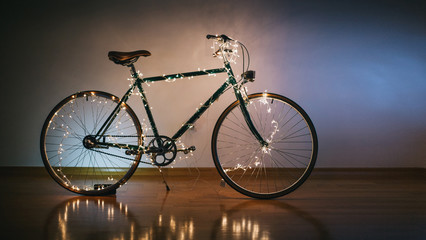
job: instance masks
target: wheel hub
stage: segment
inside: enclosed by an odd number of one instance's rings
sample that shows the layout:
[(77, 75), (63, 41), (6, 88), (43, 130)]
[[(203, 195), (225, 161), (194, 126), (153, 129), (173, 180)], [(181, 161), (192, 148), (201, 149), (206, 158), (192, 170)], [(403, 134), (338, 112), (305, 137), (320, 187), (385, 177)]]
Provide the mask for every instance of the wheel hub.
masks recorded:
[(83, 140), (83, 144), (85, 148), (89, 149), (93, 148), (97, 145), (97, 141), (95, 137), (91, 135), (86, 136)]

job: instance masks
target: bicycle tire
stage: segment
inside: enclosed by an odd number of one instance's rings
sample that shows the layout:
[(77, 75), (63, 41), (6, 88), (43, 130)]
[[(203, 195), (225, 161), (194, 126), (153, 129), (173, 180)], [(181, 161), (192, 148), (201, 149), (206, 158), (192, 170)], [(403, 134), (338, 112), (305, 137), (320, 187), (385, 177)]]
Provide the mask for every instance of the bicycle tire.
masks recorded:
[(303, 109), (293, 101), (281, 95), (269, 93), (256, 93), (247, 96), (246, 105), (254, 125), (264, 140), (268, 142), (268, 146), (262, 146), (251, 132), (240, 110), (240, 104), (238, 100), (229, 105), (220, 116), (215, 125), (212, 136), (211, 148), (215, 166), (225, 182), (235, 190), (250, 197), (265, 199), (280, 197), (289, 193), (301, 186), (313, 170), (316, 161), (318, 149), (318, 141), (316, 132), (312, 121)]
[[(40, 139), (40, 148), (43, 162), (46, 169), (50, 175), (59, 185), (72, 192), (84, 195), (103, 195), (115, 193), (116, 189), (122, 185), (130, 178), (137, 168), (141, 158), (141, 153), (134, 155), (127, 155), (124, 148), (88, 148), (84, 146), (84, 137), (90, 135), (95, 135), (99, 129), (120, 102), (119, 98), (109, 93), (98, 91), (83, 91), (69, 96), (56, 105), (48, 116), (43, 126)], [(104, 135), (109, 142), (142, 145), (142, 130), (139, 120), (131, 108), (126, 104), (122, 102), (120, 111)]]

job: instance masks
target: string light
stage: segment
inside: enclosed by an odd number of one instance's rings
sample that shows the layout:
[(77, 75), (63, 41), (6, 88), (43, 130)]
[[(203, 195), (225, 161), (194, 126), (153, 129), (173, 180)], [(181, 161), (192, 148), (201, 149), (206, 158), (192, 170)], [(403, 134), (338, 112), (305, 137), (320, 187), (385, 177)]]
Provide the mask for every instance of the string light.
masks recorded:
[[(48, 137), (60, 138), (56, 150), (56, 155), (47, 156), (51, 162), (56, 174), (61, 180), (64, 185), (76, 191), (86, 190), (87, 191), (98, 189), (99, 190), (106, 189), (105, 184), (98, 187), (85, 184), (80, 184), (79, 174), (75, 175), (76, 172), (72, 172), (72, 167), (85, 167), (85, 162), (90, 160), (85, 160), (86, 157), (82, 158), (76, 156), (77, 145), (75, 141), (81, 142), (87, 133), (84, 128), (89, 127), (89, 125), (82, 125), (88, 115), (93, 108), (87, 108), (85, 109), (78, 106), (87, 101), (90, 104), (99, 105), (103, 110), (105, 105), (107, 113), (109, 108), (114, 107), (114, 105), (107, 106), (107, 100), (112, 99), (115, 103), (116, 97), (107, 98), (97, 95), (96, 92), (88, 92), (81, 95), (74, 95), (70, 96), (70, 101), (61, 107), (58, 111), (54, 113), (52, 118), (49, 122), (49, 132), (45, 135)], [(128, 120), (129, 115), (125, 103), (120, 107), (123, 111), (120, 114), (116, 113), (116, 118), (112, 127), (117, 130), (117, 134), (122, 135), (130, 135), (123, 131), (131, 126), (135, 126), (133, 122)], [(105, 175), (104, 181), (112, 182), (116, 181), (116, 177), (112, 175)], [(107, 136), (109, 142), (118, 142), (118, 138)], [(129, 149), (129, 144), (123, 145), (116, 145), (117, 147)], [(102, 119), (109, 115), (103, 115), (99, 112), (95, 114)], [(78, 166), (74, 164), (77, 159), (80, 162)], [(84, 149), (82, 145), (78, 148)], [(135, 160), (129, 163), (134, 164)], [(122, 177), (117, 175), (118, 178)], [(108, 167), (105, 165), (105, 169)]]
[(214, 40), (211, 49), (215, 50), (214, 51), (214, 56), (219, 58), (220, 59), (224, 59), (225, 62), (228, 62), (236, 64), (236, 60), (240, 57), (238, 53), (238, 48), (239, 46), (238, 41), (232, 41)]
[[(171, 83), (183, 78), (191, 79), (199, 75), (206, 75), (209, 77), (216, 77), (216, 73), (221, 72), (227, 72), (228, 76), (227, 80), (229, 86), (226, 90), (231, 88), (230, 79), (231, 74), (229, 69), (227, 63), (232, 63), (237, 64), (236, 60), (240, 57), (238, 50), (239, 45), (237, 41), (223, 41), (215, 40), (211, 48), (215, 50), (216, 57), (224, 60), (225, 66), (225, 70), (217, 69), (222, 71), (215, 71), (198, 68), (198, 73), (194, 72), (187, 75), (180, 73), (168, 75), (164, 74), (162, 76), (165, 82)], [(50, 120), (51, 130), (63, 131), (63, 135), (61, 143), (58, 149), (59, 166), (62, 166), (63, 157), (65, 150), (62, 143), (68, 138), (74, 134), (74, 130), (70, 130), (68, 125), (63, 124), (59, 126), (56, 121)], [(144, 80), (142, 72), (138, 71), (132, 77), (127, 79), (131, 82), (128, 86), (132, 88), (126, 98), (130, 95), (136, 95), (141, 96), (142, 100), (148, 102), (144, 98), (144, 94), (139, 91), (142, 89), (133, 90), (136, 86), (135, 82), (139, 81), (147, 84), (148, 87), (155, 82), (160, 80)], [(147, 133), (153, 131), (144, 118), (142, 124), (142, 145), (138, 145), (140, 149), (144, 149), (144, 146), (148, 140), (146, 139)], [(106, 100), (102, 101), (94, 92), (83, 93), (83, 97), (88, 101), (90, 96), (92, 104), (107, 104)], [(115, 127), (120, 135), (126, 134), (123, 129), (122, 116), (129, 116), (128, 114), (124, 115), (116, 113), (117, 120), (111, 127)], [(247, 88), (241, 89), (243, 83), (239, 86), (235, 83), (231, 85), (237, 93), (242, 94), (243, 100), (248, 100), (247, 93)], [(71, 186), (73, 189), (80, 190), (78, 186), (72, 184), (62, 171), (60, 167), (56, 170), (64, 176), (62, 178), (67, 186)], [(68, 117), (73, 120), (74, 109), (68, 114), (58, 114), (59, 110), (52, 119)], [(129, 145), (117, 144), (118, 137), (108, 136), (109, 140), (116, 142), (113, 145), (120, 148), (125, 148), (129, 149)], [(210, 106), (214, 103), (211, 101), (204, 104), (200, 102), (200, 107), (195, 108), (197, 112), (204, 111), (206, 107)], [(271, 124), (276, 128), (267, 141), (268, 143), (272, 142), (274, 136), (278, 129), (273, 120)], [(77, 104), (77, 97), (82, 95), (78, 94), (71, 96), (72, 100), (68, 103), (72, 105)], [(245, 170), (252, 167), (250, 165), (246, 166), (239, 164), (233, 170), (240, 169)], [(193, 129), (195, 125), (186, 123), (181, 126), (185, 126), (189, 129)], [(261, 103), (268, 104), (265, 91)], [(178, 138), (178, 145), (185, 149), (185, 144)], [(107, 181), (113, 181), (116, 179), (112, 176), (107, 176)], [(117, 104), (119, 100), (115, 96), (110, 97)], [(264, 153), (270, 151), (269, 146), (262, 150)], [(153, 162), (153, 155), (151, 154), (146, 157)], [(121, 110), (126, 110), (126, 104), (122, 103)], [(260, 164), (256, 155), (255, 167)], [(87, 190), (93, 188), (85, 185), (82, 188)], [(189, 155), (184, 158), (193, 157), (192, 149)], [(98, 190), (103, 189), (105, 185), (101, 185)], [(72, 136), (78, 139), (83, 136)], [(135, 160), (130, 164), (136, 164)], [(269, 107), (268, 112), (272, 111)], [(144, 104), (146, 108), (148, 104)], [(236, 76), (237, 80), (240, 77)], [(232, 74), (231, 78), (234, 78)]]

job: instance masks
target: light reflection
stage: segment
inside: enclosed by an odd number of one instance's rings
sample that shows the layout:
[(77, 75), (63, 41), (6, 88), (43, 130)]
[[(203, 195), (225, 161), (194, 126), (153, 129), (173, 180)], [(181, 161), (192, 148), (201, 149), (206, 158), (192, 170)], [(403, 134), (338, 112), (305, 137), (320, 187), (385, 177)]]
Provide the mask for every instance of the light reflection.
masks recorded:
[[(244, 239), (257, 240), (280, 239), (294, 239), (295, 235), (298, 240), (302, 235), (304, 239), (330, 239), (330, 235), (325, 225), (308, 213), (300, 209), (286, 203), (280, 201), (270, 200), (265, 201), (257, 200), (245, 201), (228, 209), (223, 209), (221, 217), (216, 222), (216, 227), (212, 229), (211, 235), (211, 239)], [(265, 221), (265, 215), (268, 215), (271, 221)]]
[[(133, 215), (126, 203), (117, 202), (115, 197), (77, 197), (59, 204), (51, 213), (45, 228), (45, 239), (55, 239), (59, 240), (72, 239), (106, 239), (120, 240), (177, 239), (193, 240), (206, 237), (210, 239), (244, 239), (257, 240), (280, 239), (283, 235), (296, 236), (306, 236), (310, 239), (329, 239), (329, 233), (324, 225), (308, 213), (283, 202), (279, 201), (245, 201), (232, 207), (222, 206), (216, 220), (209, 221), (203, 213), (189, 213), (185, 211), (181, 211), (163, 204), (157, 208), (149, 208), (143, 207), (142, 211), (137, 210), (138, 219)], [(269, 216), (271, 220), (265, 220), (265, 216)], [(211, 229), (210, 233), (205, 233)]]
[(128, 215), (127, 204), (117, 203), (115, 197), (76, 197), (64, 202), (56, 207), (52, 214), (57, 216), (57, 218), (50, 218), (47, 223), (45, 230), (45, 239), (55, 239), (59, 240), (78, 239), (85, 239), (89, 236), (94, 239), (142, 239), (141, 229), (133, 217)]
[[(261, 240), (259, 239), (265, 240), (269, 239), (269, 232), (268, 228), (263, 227), (261, 230), (260, 226), (260, 222), (255, 219), (251, 219), (253, 218), (249, 216), (244, 216), (235, 218), (231, 217), (228, 221), (228, 216), (224, 212), (221, 219), (221, 226), (220, 228), (222, 236), (218, 238), (227, 238), (231, 236), (234, 239), (242, 239)], [(229, 211), (232, 212), (234, 211)]]
[[(269, 236), (269, 229), (267, 228), (260, 228), (260, 224), (258, 221), (247, 216), (248, 217), (243, 217), (235, 219), (232, 220), (232, 232), (235, 239), (241, 239), (262, 240), (266, 240), (270, 239)], [(226, 228), (222, 228), (222, 230), (226, 230), (222, 233), (228, 234)]]
[(88, 235), (96, 239), (128, 240), (169, 239), (175, 239), (190, 240), (194, 239), (195, 231), (195, 226), (193, 218), (178, 218), (173, 215), (168, 215), (158, 214), (148, 227), (145, 226), (141, 227), (129, 209), (127, 204), (117, 202), (115, 197), (76, 197), (62, 203), (55, 208), (51, 216), (57, 216), (49, 218), (45, 230), (45, 239), (55, 239), (59, 240), (78, 239), (86, 239)]
[(224, 214), (222, 215), (221, 228), (226, 231), (227, 225), (228, 223), (226, 214)]

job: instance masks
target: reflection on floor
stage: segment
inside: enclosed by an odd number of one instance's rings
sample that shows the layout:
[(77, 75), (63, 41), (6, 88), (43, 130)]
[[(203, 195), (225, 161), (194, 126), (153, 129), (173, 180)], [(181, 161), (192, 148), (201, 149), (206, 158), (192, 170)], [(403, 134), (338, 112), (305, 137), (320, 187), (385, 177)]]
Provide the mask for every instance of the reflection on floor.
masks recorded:
[(63, 189), (53, 181), (43, 169), (33, 168), (0, 168), (0, 182), (3, 192), (1, 198), (2, 239), (185, 239), (189, 240), (194, 239), (426, 239), (426, 169), (364, 170), (316, 170), (308, 181), (299, 189), (290, 195), (274, 200), (257, 200), (248, 198), (227, 187), (220, 187), (220, 179), (214, 171), (181, 171), (177, 174), (165, 170), (171, 191), (167, 192), (160, 176), (152, 173), (135, 176), (113, 196), (95, 197), (78, 196)]

